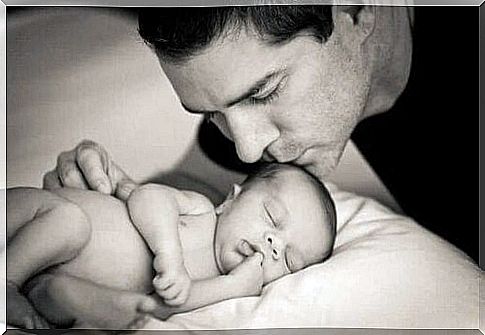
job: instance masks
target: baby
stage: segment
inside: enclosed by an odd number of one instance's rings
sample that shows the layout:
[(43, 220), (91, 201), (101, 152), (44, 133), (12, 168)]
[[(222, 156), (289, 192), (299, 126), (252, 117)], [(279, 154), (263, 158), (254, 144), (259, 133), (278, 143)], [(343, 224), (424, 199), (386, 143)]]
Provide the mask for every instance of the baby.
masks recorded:
[(271, 163), (264, 166), (240, 185), (235, 185), (223, 203), (215, 208), (207, 198), (195, 192), (178, 190), (167, 186), (150, 184), (144, 185), (133, 191), (126, 204), (113, 197), (90, 191), (65, 188), (51, 191), (28, 188), (7, 189), (7, 322), (12, 325), (31, 328), (47, 328), (48, 322), (60, 326), (72, 326), (122, 329), (145, 313), (164, 319), (175, 313), (191, 310), (227, 299), (260, 294), (263, 285), (313, 264), (324, 261), (332, 252), (335, 237), (336, 219), (334, 204), (323, 184), (303, 170), (289, 165)]

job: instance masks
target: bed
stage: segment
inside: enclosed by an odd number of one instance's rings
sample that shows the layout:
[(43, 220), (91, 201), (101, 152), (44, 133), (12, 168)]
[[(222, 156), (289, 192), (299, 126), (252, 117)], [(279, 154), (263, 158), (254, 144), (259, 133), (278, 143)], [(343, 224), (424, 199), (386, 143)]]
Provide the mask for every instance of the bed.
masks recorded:
[[(135, 17), (130, 13), (114, 9), (73, 8), (37, 8), (8, 13), (7, 70), (7, 187), (24, 185), (41, 186), (43, 173), (54, 168), (57, 153), (70, 149), (83, 139), (88, 138), (103, 144), (116, 162), (138, 181), (161, 181), (202, 191), (217, 203), (233, 183), (241, 181), (245, 176), (214, 164), (201, 151), (195, 139), (200, 119), (183, 112), (174, 93), (152, 54), (137, 35)], [(338, 232), (334, 254), (328, 261), (279, 280), (265, 287), (262, 296), (229, 300), (188, 313), (173, 316), (166, 321), (150, 320), (145, 327), (149, 329), (204, 329), (324, 327), (427, 328), (478, 328), (480, 269), (460, 251), (401, 214), (399, 206), (353, 144), (349, 142), (340, 165), (328, 182), (338, 213)]]

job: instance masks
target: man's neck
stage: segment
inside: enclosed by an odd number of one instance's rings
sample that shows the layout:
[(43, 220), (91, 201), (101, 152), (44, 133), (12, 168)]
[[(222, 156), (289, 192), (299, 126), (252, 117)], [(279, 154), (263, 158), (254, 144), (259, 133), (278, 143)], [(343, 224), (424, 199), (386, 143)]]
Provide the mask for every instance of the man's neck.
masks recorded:
[(376, 27), (369, 43), (369, 48), (368, 52), (371, 58), (370, 61), (373, 67), (370, 90), (367, 104), (362, 115), (362, 119), (389, 110), (403, 91), (407, 83), (410, 71), (412, 54), (412, 40), (411, 29), (413, 17), (413, 7), (376, 7)]

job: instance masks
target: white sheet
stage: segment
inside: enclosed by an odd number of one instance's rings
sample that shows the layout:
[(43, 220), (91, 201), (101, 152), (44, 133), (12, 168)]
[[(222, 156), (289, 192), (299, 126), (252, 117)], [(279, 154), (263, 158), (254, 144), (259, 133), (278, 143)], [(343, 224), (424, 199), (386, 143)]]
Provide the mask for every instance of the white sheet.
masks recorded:
[(334, 254), (328, 261), (283, 278), (266, 286), (261, 296), (229, 300), (188, 313), (173, 316), (165, 322), (153, 319), (145, 326), (149, 329), (169, 329), (192, 328), (203, 329), (292, 327), (327, 327), (474, 328), (478, 328), (478, 311), (479, 269), (462, 253), (444, 241), (425, 230), (408, 218), (396, 214), (372, 200), (341, 191), (332, 185), (331, 192), (336, 202), (338, 214), (338, 232)]

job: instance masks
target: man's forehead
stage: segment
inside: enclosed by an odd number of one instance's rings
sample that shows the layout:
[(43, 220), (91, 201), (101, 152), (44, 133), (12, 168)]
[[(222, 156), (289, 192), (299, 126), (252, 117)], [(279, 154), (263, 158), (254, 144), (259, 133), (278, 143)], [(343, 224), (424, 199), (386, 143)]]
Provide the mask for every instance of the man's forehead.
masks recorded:
[(235, 99), (268, 76), (285, 68), (296, 58), (295, 53), (300, 48), (292, 48), (292, 45), (271, 45), (263, 41), (256, 36), (241, 32), (236, 36), (228, 37), (215, 42), (198, 54), (181, 63), (174, 63), (161, 58), (160, 63), (183, 103), (188, 109), (213, 111)]

